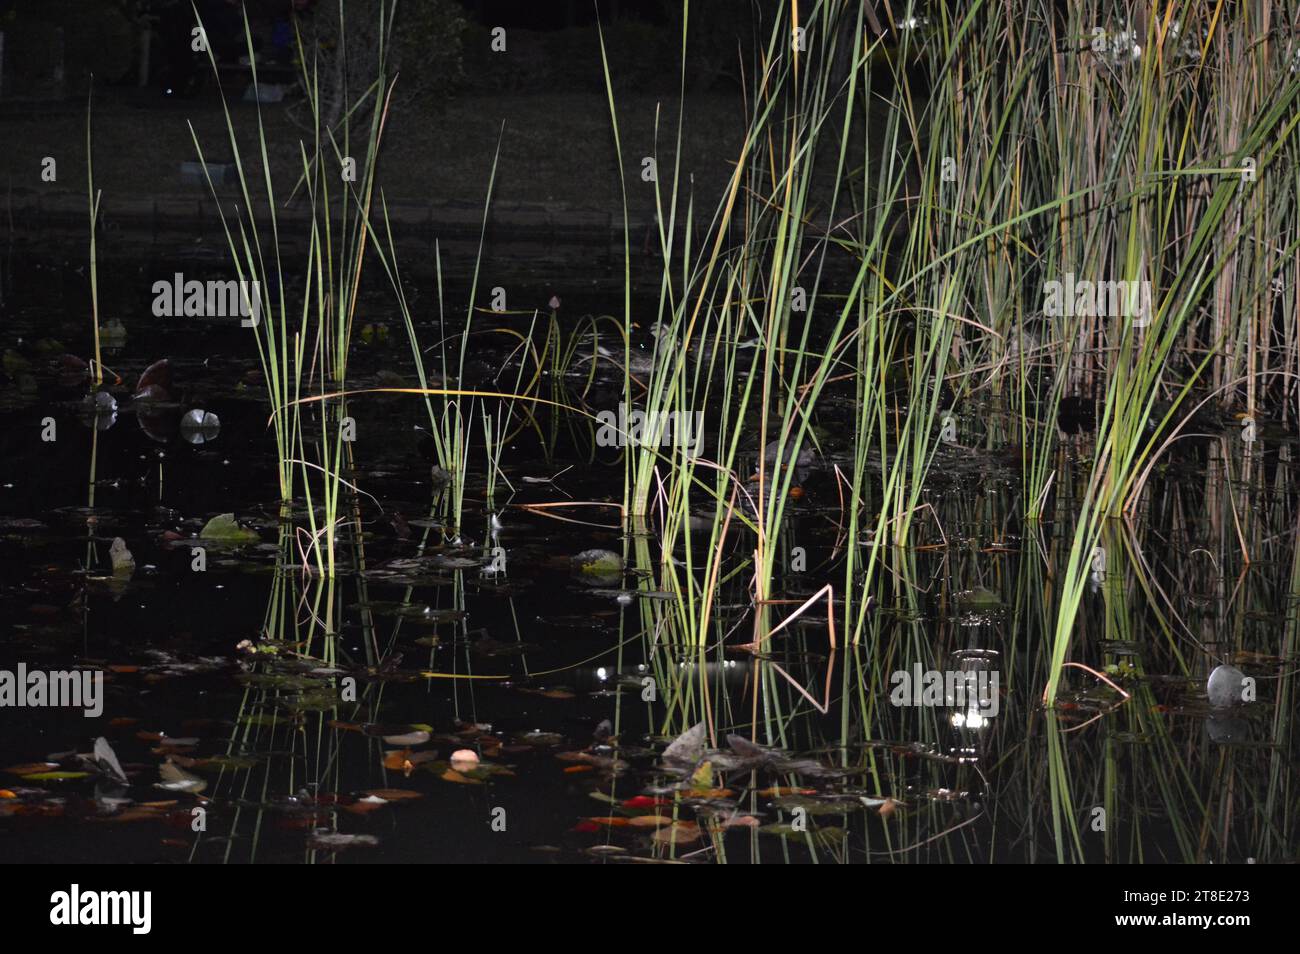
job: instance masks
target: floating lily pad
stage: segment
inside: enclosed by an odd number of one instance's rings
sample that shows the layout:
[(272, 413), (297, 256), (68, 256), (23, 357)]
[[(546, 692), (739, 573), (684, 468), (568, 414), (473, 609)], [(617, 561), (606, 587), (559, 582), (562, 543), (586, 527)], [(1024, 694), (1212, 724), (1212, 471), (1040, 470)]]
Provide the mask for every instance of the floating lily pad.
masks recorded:
[(857, 801), (847, 801), (840, 799), (824, 799), (802, 796), (788, 796), (774, 799), (772, 804), (777, 808), (786, 812), (791, 812), (796, 809), (802, 809), (808, 815), (841, 815), (863, 808), (862, 803)]
[(451, 556), (444, 554), (435, 554), (431, 560), (432, 564), (438, 568), (454, 570), (475, 568), (481, 565), (482, 561), (474, 558)]
[(241, 526), (236, 522), (233, 513), (224, 513), (211, 518), (205, 525), (199, 535), (203, 539), (232, 544), (242, 544), (259, 542), (260, 538), (255, 531)]
[(623, 571), (623, 562), (620, 556), (612, 551), (601, 549), (589, 549), (572, 558), (572, 564), (576, 575), (585, 581), (602, 586), (607, 586), (621, 579)]
[(182, 792), (196, 794), (207, 788), (207, 781), (199, 777), (187, 772), (170, 760), (161, 765), (159, 770), (162, 781), (155, 786), (168, 791)]
[(383, 741), (387, 744), (397, 746), (412, 746), (424, 744), (429, 741), (431, 736), (428, 731), (420, 730), (415, 730), (410, 732), (383, 736)]
[(287, 699), (280, 699), (276, 701), (277, 706), (292, 712), (324, 711), (335, 708), (339, 703), (339, 697), (333, 689), (327, 688), (322, 688), (309, 692), (304, 692)]
[(308, 847), (312, 848), (330, 850), (338, 850), (355, 847), (376, 847), (379, 843), (379, 839), (375, 836), (363, 834), (348, 834), (332, 832), (315, 832), (308, 840)]
[(495, 776), (515, 776), (514, 771), (505, 766), (483, 761), (473, 764), (460, 761), (437, 760), (424, 763), (421, 767), (446, 781), (468, 784), (480, 784)]
[(958, 595), (957, 602), (958, 608), (964, 612), (985, 612), (1001, 608), (1004, 604), (1000, 597), (989, 589), (981, 587), (977, 587), (971, 590)]
[(825, 844), (835, 843), (842, 839), (845, 834), (845, 830), (837, 826), (820, 827), (816, 829), (796, 830), (790, 823), (779, 823), (761, 826), (757, 830), (761, 833), (791, 839), (797, 839), (801, 840), (811, 834), (814, 839)]
[(319, 686), (321, 681), (306, 676), (270, 673), (245, 673), (236, 676), (236, 680), (242, 684), (260, 688), (271, 688), (287, 690), (304, 690)]
[(364, 793), (368, 796), (381, 799), (387, 802), (413, 800), (422, 798), (424, 794), (412, 790), (389, 788), (371, 789)]

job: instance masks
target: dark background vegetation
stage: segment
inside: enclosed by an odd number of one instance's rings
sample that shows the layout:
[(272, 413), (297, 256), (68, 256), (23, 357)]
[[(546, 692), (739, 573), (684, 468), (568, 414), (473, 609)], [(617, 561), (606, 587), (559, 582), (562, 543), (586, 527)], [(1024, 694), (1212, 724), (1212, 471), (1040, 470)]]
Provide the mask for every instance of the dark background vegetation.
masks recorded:
[[(381, 179), (390, 198), (481, 203), (499, 136), (502, 143), (495, 198), (500, 202), (548, 203), (617, 210), (619, 183), (600, 53), (596, 4), (579, 0), (540, 2), (488, 0), (409, 0), (398, 4), (390, 69), (400, 73), (383, 151)], [(256, 106), (244, 98), (250, 79), (239, 3), (215, 0), (196, 3), (220, 66), (219, 82), (205, 57), (189, 49), (193, 15), (189, 0), (0, 0), (0, 27), (5, 35), (3, 75), (0, 79), (0, 184), (9, 189), (83, 189), (86, 97), (93, 88), (95, 177), (106, 195), (194, 194), (197, 187), (182, 183), (178, 164), (196, 157), (187, 122), (192, 122), (210, 160), (230, 159), (218, 93), (231, 102), (237, 129), (255, 155)], [(261, 83), (283, 86), (284, 100), (262, 105), (276, 182), (296, 173), (305, 120), (296, 55), (295, 26), (320, 57), (320, 80), (335, 119), (374, 74), (377, 0), (346, 0), (348, 48), (338, 49), (338, 3), (295, 0), (249, 0), (247, 4)], [(728, 177), (744, 123), (740, 90), (764, 7), (744, 0), (714, 0), (693, 5), (685, 74), (687, 119), (682, 172), (713, 199)], [(680, 4), (667, 0), (605, 1), (598, 6), (620, 117), (627, 174), (639, 173), (640, 157), (655, 152), (655, 119), (658, 110), (660, 163), (671, 163), (681, 72)], [(60, 159), (60, 178), (54, 187), (37, 178), (45, 155)], [(506, 29), (507, 52), (491, 51), (493, 28)], [(632, 198), (646, 205), (649, 213), (650, 189)]]

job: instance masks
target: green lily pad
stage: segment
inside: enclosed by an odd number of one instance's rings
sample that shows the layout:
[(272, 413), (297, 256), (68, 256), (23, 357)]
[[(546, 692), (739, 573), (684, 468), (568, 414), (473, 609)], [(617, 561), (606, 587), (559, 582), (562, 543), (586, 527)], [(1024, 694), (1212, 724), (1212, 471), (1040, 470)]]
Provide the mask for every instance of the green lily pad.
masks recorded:
[(840, 799), (821, 799), (802, 796), (784, 796), (773, 799), (773, 806), (785, 812), (791, 812), (797, 808), (802, 808), (807, 815), (841, 815), (861, 809), (861, 804), (856, 802), (850, 802)]
[(994, 610), (1004, 606), (1003, 602), (997, 594), (986, 588), (977, 587), (969, 591), (958, 595), (957, 602), (960, 609), (966, 612), (974, 612)]
[(607, 585), (622, 578), (623, 568), (622, 558), (612, 551), (601, 549), (590, 549), (580, 553), (572, 559), (574, 570), (579, 577), (587, 581), (601, 585)]
[(240, 526), (235, 520), (233, 513), (227, 513), (216, 516), (209, 520), (200, 533), (200, 538), (224, 543), (237, 544), (254, 543), (261, 539), (255, 531)]
[(760, 833), (787, 838), (802, 839), (811, 834), (814, 840), (829, 844), (837, 842), (843, 838), (845, 831), (842, 827), (835, 826), (821, 827), (804, 831), (796, 831), (791, 824), (785, 823), (763, 825), (757, 829)]
[(296, 691), (313, 689), (321, 686), (321, 680), (305, 676), (285, 674), (263, 673), (243, 673), (234, 678), (242, 684), (259, 688), (271, 688)]
[(340, 700), (337, 693), (333, 689), (327, 688), (304, 692), (290, 698), (276, 700), (276, 705), (282, 709), (297, 713), (332, 710), (339, 705)]

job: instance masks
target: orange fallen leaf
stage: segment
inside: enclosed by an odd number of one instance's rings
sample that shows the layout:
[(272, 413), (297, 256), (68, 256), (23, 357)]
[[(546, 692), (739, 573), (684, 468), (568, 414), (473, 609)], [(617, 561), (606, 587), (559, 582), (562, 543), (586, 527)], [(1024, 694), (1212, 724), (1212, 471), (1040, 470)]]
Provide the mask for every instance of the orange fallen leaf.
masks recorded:
[(105, 818), (102, 820), (111, 823), (121, 823), (148, 820), (159, 820), (162, 816), (162, 812), (142, 807), (131, 808)]
[(587, 764), (578, 764), (564, 767), (562, 771), (567, 774), (576, 774), (594, 771), (594, 766)]
[(634, 827), (661, 827), (665, 825), (670, 825), (674, 822), (671, 818), (661, 815), (641, 815), (632, 817), (628, 820), (628, 824)]
[(401, 770), (407, 765), (412, 764), (408, 761), (412, 750), (404, 748), (405, 749), (391, 750), (385, 753), (383, 760), (383, 767), (392, 770)]

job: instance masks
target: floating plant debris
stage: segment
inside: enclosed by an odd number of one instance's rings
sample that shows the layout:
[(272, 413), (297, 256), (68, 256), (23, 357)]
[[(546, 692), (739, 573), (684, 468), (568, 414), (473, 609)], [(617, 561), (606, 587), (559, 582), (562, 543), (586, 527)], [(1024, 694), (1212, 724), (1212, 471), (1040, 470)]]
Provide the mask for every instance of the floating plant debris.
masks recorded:
[[(1127, 13), (1089, 4), (670, 3), (650, 16), (621, 5), (532, 4), (524, 20), (468, 3), (199, 4), (212, 53), (192, 49), (190, 4), (6, 4), (0, 110), (7, 249), (0, 259), (0, 619), (0, 841), (6, 861), (163, 866), (461, 862), (615, 864), (1215, 864), (1296, 862), (1300, 757), (1294, 714), (1300, 665), (1300, 335), (1296, 335), (1300, 70), (1290, 5), (1172, 3)], [(1115, 915), (1081, 888), (1076, 921)], [(159, 910), (205, 927), (213, 918), (159, 897)], [(397, 894), (356, 910), (407, 917)], [(261, 901), (247, 886), (203, 898)]]

